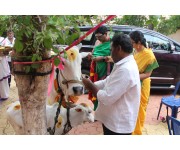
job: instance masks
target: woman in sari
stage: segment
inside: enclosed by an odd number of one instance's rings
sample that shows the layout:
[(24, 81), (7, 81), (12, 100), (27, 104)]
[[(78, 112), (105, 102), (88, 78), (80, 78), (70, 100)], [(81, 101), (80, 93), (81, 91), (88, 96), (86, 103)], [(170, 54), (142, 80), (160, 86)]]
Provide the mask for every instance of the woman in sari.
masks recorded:
[[(112, 68), (112, 64), (109, 64), (113, 61), (112, 60), (110, 56), (111, 52), (110, 47), (110, 39), (108, 35), (107, 34), (107, 29), (105, 26), (101, 26), (95, 31), (95, 35), (97, 40), (95, 44), (95, 47), (91, 55), (91, 52), (88, 57), (92, 59), (91, 65), (90, 68), (90, 78), (92, 82), (93, 82), (104, 79), (109, 75)], [(94, 109), (95, 111), (98, 105), (98, 100), (93, 96), (91, 92), (89, 92), (89, 96), (88, 98), (93, 102), (94, 106)]]
[(147, 48), (146, 45), (146, 40), (144, 37), (143, 33), (139, 31), (134, 31), (130, 33), (131, 42), (132, 42), (134, 50), (134, 57), (138, 66), (140, 76), (141, 84), (141, 98), (140, 103), (139, 112), (137, 120), (135, 129), (133, 133), (133, 134), (138, 135), (142, 135), (142, 131), (143, 129), (146, 116), (146, 111), (149, 99), (150, 93), (150, 81), (151, 83), (150, 77), (152, 72), (155, 68), (159, 67), (158, 63), (151, 49)]

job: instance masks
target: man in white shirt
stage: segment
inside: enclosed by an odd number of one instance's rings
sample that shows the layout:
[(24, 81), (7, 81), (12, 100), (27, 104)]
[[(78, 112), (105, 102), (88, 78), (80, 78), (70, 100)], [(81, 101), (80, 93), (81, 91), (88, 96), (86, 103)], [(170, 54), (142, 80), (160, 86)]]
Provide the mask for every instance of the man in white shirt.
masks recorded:
[[(4, 46), (6, 46), (13, 47), (15, 42), (14, 32), (12, 30), (8, 30), (7, 32), (7, 36), (3, 41), (1, 45)], [(10, 56), (7, 56), (8, 63), (11, 71), (12, 68), (11, 59), (11, 57)], [(11, 74), (9, 78), (8, 79), (8, 83), (10, 87), (11, 79)]]
[(99, 104), (95, 113), (95, 118), (101, 122), (102, 122), (104, 135), (129, 135), (133, 132), (135, 127), (138, 114), (139, 107), (140, 101), (140, 84), (139, 73), (137, 65), (132, 54), (131, 55), (133, 48), (130, 39), (127, 35), (121, 35), (115, 35), (112, 39), (111, 48), (112, 50), (111, 55), (114, 62), (114, 67), (110, 75), (106, 79), (102, 80), (92, 83), (89, 79), (83, 78), (83, 82), (87, 89), (92, 90), (93, 95), (97, 97), (99, 101)]
[[(0, 51), (0, 101), (7, 100), (9, 96), (9, 90), (8, 79), (10, 76), (10, 71), (6, 55), (5, 56), (4, 52)], [(0, 46), (1, 46), (5, 39), (2, 37), (0, 37)]]

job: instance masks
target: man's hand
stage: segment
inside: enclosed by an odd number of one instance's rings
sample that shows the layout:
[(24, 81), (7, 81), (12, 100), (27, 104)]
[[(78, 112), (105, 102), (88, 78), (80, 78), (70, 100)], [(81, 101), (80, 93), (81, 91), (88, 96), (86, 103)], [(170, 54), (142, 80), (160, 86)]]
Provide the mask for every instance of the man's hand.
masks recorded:
[(87, 56), (89, 61), (90, 60), (92, 59), (92, 53), (89, 53)]
[(104, 61), (104, 58), (106, 57), (102, 56), (97, 56), (99, 57), (95, 57), (91, 59), (96, 62), (103, 61)]
[(95, 97), (97, 96), (98, 88), (96, 86), (90, 79), (86, 78), (82, 78), (82, 81), (86, 89), (89, 89), (87, 90), (92, 91), (92, 92)]
[(105, 62), (113, 62), (113, 60), (111, 56), (106, 56), (105, 58)]
[(91, 80), (87, 78), (82, 78), (82, 81), (86, 89), (91, 90), (92, 90), (92, 84), (93, 84)]

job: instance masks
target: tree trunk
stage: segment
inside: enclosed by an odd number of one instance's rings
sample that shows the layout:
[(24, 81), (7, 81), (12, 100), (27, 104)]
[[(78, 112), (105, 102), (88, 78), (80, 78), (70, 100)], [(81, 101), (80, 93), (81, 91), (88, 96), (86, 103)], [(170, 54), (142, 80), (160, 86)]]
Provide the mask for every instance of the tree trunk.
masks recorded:
[[(22, 113), (22, 117), (24, 125), (24, 134), (29, 135), (43, 135), (47, 133), (46, 120), (46, 102), (48, 86), (49, 79), (49, 75), (41, 76), (21, 75), (19, 75), (15, 74), (15, 80), (17, 85), (19, 98), (21, 105)], [(45, 62), (47, 63), (42, 63), (40, 68), (36, 71), (42, 73), (49, 72), (51, 69), (51, 63), (49, 62)], [(17, 64), (19, 65), (14, 65), (14, 70), (18, 71), (22, 71), (24, 70), (23, 66), (25, 65)]]

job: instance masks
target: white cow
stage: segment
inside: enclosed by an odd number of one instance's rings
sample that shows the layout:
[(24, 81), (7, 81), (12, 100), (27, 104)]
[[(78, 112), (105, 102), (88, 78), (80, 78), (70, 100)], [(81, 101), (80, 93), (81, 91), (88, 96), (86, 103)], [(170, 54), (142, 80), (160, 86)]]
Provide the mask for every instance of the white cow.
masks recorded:
[[(86, 57), (89, 54), (85, 52), (79, 54), (79, 50), (81, 47), (80, 43), (78, 46), (75, 46), (70, 49), (67, 52), (66, 50), (67, 58), (63, 63), (64, 65), (64, 70), (60, 70), (58, 77), (59, 83), (59, 85), (63, 91), (63, 92), (65, 95), (65, 97), (66, 101), (69, 97), (77, 99), (76, 98), (75, 96), (78, 96), (83, 94), (84, 90), (82, 83), (81, 76), (82, 78), (81, 67), (82, 58)], [(56, 100), (57, 93), (54, 87), (54, 82), (53, 84), (53, 88), (51, 94), (48, 98), (48, 104), (52, 105), (53, 103), (57, 102), (57, 98)], [(62, 58), (64, 55), (65, 54), (61, 54)], [(62, 47), (58, 48), (61, 49), (62, 49)], [(55, 72), (55, 76), (56, 78), (56, 74)]]
[[(87, 53), (79, 53), (80, 46), (75, 46), (68, 50), (67, 53), (67, 59), (63, 62), (64, 66), (64, 70), (61, 70), (58, 76), (59, 80), (59, 84), (65, 96), (65, 100), (69, 99), (70, 96), (71, 100), (74, 99), (74, 96), (78, 96), (82, 94), (84, 90), (83, 87), (81, 80), (81, 66), (82, 58), (87, 56), (89, 54)], [(13, 127), (16, 133), (19, 134), (23, 134), (23, 127), (22, 116), (19, 102), (16, 102), (11, 104), (7, 110), (7, 114), (8, 120)], [(93, 121), (92, 110), (90, 107), (85, 107), (81, 105), (77, 105), (76, 107), (70, 109), (71, 116), (70, 117), (72, 122), (72, 126), (74, 126), (78, 124), (80, 124), (84, 121), (88, 120), (89, 121)], [(57, 99), (58, 94), (55, 89), (54, 86), (54, 81), (52, 91), (50, 97), (48, 97), (48, 103), (46, 103), (52, 105), (53, 106), (48, 106), (46, 107), (47, 123), (48, 127), (53, 127), (54, 119), (56, 113), (57, 107), (58, 107), (56, 101), (60, 99), (59, 98)], [(58, 122), (56, 134), (61, 134), (63, 129), (64, 123), (65, 125), (66, 119), (65, 114), (67, 110), (63, 107), (61, 107), (62, 111), (61, 114), (62, 113), (58, 118)], [(79, 110), (81, 109), (83, 110), (78, 112), (75, 110)], [(63, 117), (60, 119), (62, 114)], [(60, 124), (60, 120), (62, 121)], [(64, 55), (63, 53), (62, 56)]]
[[(94, 122), (94, 116), (92, 108), (83, 103), (82, 104), (78, 104), (74, 106), (76, 107), (70, 108), (70, 115), (69, 119), (72, 127), (74, 127), (83, 123), (84, 122)], [(14, 129), (16, 133), (16, 134), (20, 135), (24, 133), (23, 130), (24, 130), (23, 127), (22, 115), (20, 103), (19, 101), (15, 101), (14, 103), (10, 104), (8, 108), (7, 109), (7, 119)], [(57, 134), (58, 135), (63, 133), (64, 125), (66, 124), (67, 120), (67, 109), (61, 106), (60, 113), (58, 117), (58, 121), (55, 126), (56, 127), (55, 134)], [(46, 105), (46, 112), (47, 124), (47, 128), (51, 127), (52, 130), (54, 126), (54, 118), (56, 115), (56, 111), (58, 107), (58, 103), (54, 103), (53, 105)]]

